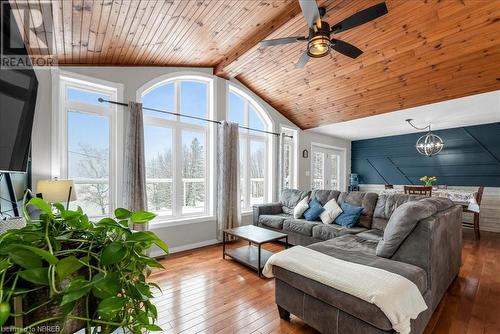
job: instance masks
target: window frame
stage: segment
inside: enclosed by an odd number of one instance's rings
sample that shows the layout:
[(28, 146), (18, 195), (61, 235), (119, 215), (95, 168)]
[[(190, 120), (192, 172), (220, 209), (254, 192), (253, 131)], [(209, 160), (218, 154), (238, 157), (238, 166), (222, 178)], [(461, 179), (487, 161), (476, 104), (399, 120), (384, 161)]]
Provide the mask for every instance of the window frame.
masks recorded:
[[(251, 145), (252, 140), (264, 143), (266, 157), (272, 156), (273, 152), (272, 148), (273, 140), (272, 135), (255, 131), (240, 129), (239, 134), (239, 138), (245, 140), (245, 148), (239, 148), (245, 151), (244, 168), (245, 172), (244, 176), (240, 175), (240, 178), (244, 178), (245, 189), (245, 193), (241, 194), (243, 189), (240, 189), (240, 197), (244, 198), (241, 208), (242, 213), (248, 213), (252, 211), (251, 190), (251, 178), (249, 177), (250, 163)], [(273, 131), (273, 124), (269, 116), (257, 101), (245, 92), (237, 87), (233, 84), (228, 84), (228, 88), (226, 91), (226, 118), (230, 121), (230, 99), (231, 93), (235, 94), (244, 101), (244, 115), (243, 119), (245, 123), (239, 125), (246, 126), (250, 126), (250, 106), (254, 109), (255, 113), (264, 125), (264, 131)], [(272, 180), (273, 160), (268, 158), (264, 163), (264, 194), (263, 203), (269, 202), (272, 197)]]
[[(150, 115), (144, 115), (144, 125), (157, 126), (170, 129), (172, 133), (172, 206), (171, 215), (162, 211), (157, 212), (158, 216), (152, 223), (155, 224), (166, 224), (186, 219), (192, 219), (204, 217), (210, 217), (214, 215), (213, 201), (211, 196), (214, 182), (213, 178), (214, 164), (214, 158), (212, 152), (214, 152), (214, 128), (213, 124), (208, 123), (204, 125), (181, 121), (182, 116), (175, 115), (173, 119), (167, 119)], [(183, 187), (182, 167), (183, 163), (182, 154), (183, 143), (182, 142), (182, 134), (184, 130), (203, 133), (205, 138), (204, 147), (205, 171), (204, 179), (205, 185), (205, 206), (203, 212), (182, 213), (183, 194), (182, 185)], [(181, 81), (187, 81), (198, 82), (206, 85), (207, 89), (207, 113), (206, 117), (213, 120), (213, 95), (214, 89), (213, 78), (207, 77), (200, 75), (180, 74), (160, 76), (145, 84), (136, 91), (137, 101), (142, 102), (143, 96), (157, 88), (172, 83), (174, 84), (174, 90), (173, 94), (174, 98), (172, 112), (176, 113), (180, 113), (181, 97)]]
[[(290, 186), (291, 189), (297, 189), (298, 185), (298, 130), (287, 126), (281, 125), (280, 129), (280, 133), (293, 137), (294, 138), (283, 137), (283, 147), (287, 144), (291, 146), (291, 152), (290, 163), (289, 163), (291, 171), (290, 172), (291, 177)], [(283, 183), (282, 188), (284, 188), (284, 150), (283, 152), (283, 169), (281, 172), (283, 176)]]
[[(119, 195), (122, 189), (121, 181), (123, 176), (122, 169), (117, 164), (122, 161), (123, 142), (117, 139), (123, 135), (122, 129), (123, 117), (114, 104), (90, 104), (68, 100), (68, 88), (74, 88), (103, 95), (109, 95), (111, 100), (121, 100), (123, 96), (123, 85), (65, 71), (53, 70), (51, 74), (54, 85), (52, 93), (52, 128), (56, 131), (52, 131), (51, 144), (52, 148), (51, 157), (51, 176), (64, 179), (68, 178), (68, 112), (76, 112), (84, 114), (106, 117), (109, 123), (109, 134), (108, 138), (109, 152), (108, 162), (109, 176), (109, 215), (123, 202)], [(75, 178), (75, 184), (80, 183)], [(97, 218), (102, 216), (92, 216)]]

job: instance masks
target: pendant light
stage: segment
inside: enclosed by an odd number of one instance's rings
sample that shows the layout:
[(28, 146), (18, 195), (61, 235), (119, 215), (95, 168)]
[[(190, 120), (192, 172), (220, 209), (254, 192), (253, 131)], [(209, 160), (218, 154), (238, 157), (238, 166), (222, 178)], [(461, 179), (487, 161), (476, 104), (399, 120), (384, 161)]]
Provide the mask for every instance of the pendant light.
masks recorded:
[(418, 130), (428, 130), (428, 132), (424, 135), (419, 138), (416, 143), (416, 148), (419, 153), (426, 156), (432, 156), (437, 154), (443, 149), (444, 145), (442, 138), (437, 135), (432, 133), (430, 124), (423, 128), (419, 128), (412, 124), (412, 119), (407, 119), (408, 124), (414, 128)]

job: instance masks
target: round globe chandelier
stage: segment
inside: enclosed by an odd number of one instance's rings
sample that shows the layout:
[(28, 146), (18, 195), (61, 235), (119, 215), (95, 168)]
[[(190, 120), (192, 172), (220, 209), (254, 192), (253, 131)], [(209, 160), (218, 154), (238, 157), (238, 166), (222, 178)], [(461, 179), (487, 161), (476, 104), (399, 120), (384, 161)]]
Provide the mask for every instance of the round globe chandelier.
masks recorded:
[(414, 128), (418, 130), (428, 130), (428, 132), (424, 135), (419, 138), (416, 143), (416, 148), (419, 153), (426, 156), (432, 156), (437, 154), (443, 149), (444, 145), (442, 138), (435, 134), (431, 132), (431, 126), (430, 124), (423, 128), (419, 128), (412, 124), (412, 119), (405, 120)]

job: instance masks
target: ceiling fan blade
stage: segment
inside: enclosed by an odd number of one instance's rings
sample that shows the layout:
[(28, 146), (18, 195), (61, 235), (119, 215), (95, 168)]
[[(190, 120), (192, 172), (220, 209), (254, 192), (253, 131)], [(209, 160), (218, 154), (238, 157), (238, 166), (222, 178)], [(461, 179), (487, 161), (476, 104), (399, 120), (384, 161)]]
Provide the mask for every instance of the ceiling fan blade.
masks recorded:
[(265, 47), (279, 45), (293, 43), (303, 41), (307, 41), (307, 37), (298, 36), (296, 37), (289, 37), (273, 39), (268, 40), (264, 40), (260, 42), (260, 46)]
[(296, 65), (296, 68), (304, 68), (304, 67), (309, 60), (310, 57), (309, 56), (307, 52), (307, 50), (306, 49), (299, 59)]
[(336, 51), (344, 55), (354, 59), (356, 58), (364, 52), (353, 45), (346, 42), (340, 40), (332, 39), (331, 42), (331, 48)]
[(356, 13), (349, 17), (334, 25), (330, 30), (334, 33), (339, 33), (363, 24), (373, 20), (388, 13), (388, 10), (385, 2), (383, 2), (368, 8)]
[(321, 27), (321, 19), (318, 7), (315, 0), (299, 0), (300, 7), (310, 29), (314, 29), (315, 25)]

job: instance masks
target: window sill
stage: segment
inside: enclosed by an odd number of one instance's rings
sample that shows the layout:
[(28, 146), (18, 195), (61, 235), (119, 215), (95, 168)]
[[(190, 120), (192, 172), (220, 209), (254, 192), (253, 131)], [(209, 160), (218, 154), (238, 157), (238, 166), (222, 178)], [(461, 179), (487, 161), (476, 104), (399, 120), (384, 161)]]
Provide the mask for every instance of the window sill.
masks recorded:
[(253, 212), (252, 210), (245, 210), (247, 211), (242, 211), (241, 214), (243, 216), (250, 216), (254, 213)]
[(175, 219), (169, 219), (165, 217), (160, 216), (149, 224), (150, 230), (156, 230), (164, 228), (174, 227), (175, 226), (186, 225), (200, 223), (204, 222), (215, 221), (215, 216), (211, 215), (206, 216), (188, 217), (177, 218)]

